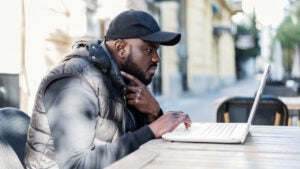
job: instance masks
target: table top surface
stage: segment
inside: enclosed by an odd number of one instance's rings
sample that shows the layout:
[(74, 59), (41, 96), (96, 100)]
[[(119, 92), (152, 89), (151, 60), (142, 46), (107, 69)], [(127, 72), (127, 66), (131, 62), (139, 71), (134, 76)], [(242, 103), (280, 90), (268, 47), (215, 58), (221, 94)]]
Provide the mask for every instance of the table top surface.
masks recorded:
[(280, 100), (286, 104), (289, 110), (300, 110), (300, 97), (279, 97)]
[(161, 139), (155, 139), (150, 141), (143, 145), (136, 151), (107, 167), (111, 169), (118, 168), (123, 168), (132, 169), (137, 168), (154, 169), (160, 169), (164, 168), (168, 169), (199, 168), (204, 168), (208, 169), (215, 168), (220, 169), (224, 168), (228, 169), (243, 168), (286, 168), (300, 168), (300, 127), (292, 126), (255, 126), (251, 126), (250, 132), (245, 143), (241, 144), (199, 143), (192, 143), (172, 142)]

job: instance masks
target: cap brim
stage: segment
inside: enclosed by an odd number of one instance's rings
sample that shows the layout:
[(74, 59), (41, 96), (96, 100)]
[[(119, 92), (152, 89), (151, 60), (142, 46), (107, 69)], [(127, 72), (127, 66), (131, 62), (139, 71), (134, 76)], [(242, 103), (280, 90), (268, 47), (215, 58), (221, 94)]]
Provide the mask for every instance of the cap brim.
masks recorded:
[(181, 35), (180, 33), (168, 32), (163, 31), (159, 31), (154, 33), (153, 33), (143, 37), (141, 37), (142, 40), (152, 42), (158, 43), (162, 45), (170, 46), (175, 45), (180, 41)]

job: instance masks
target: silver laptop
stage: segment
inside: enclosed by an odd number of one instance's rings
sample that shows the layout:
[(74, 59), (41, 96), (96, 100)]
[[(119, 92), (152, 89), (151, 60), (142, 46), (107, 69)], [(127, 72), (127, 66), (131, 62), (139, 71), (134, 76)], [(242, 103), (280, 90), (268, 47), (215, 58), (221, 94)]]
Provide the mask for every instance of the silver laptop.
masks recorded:
[(205, 123), (193, 122), (191, 127), (189, 129), (185, 129), (184, 125), (182, 124), (172, 131), (162, 135), (163, 139), (171, 141), (190, 142), (202, 142), (225, 143), (243, 143), (248, 135), (251, 124), (253, 119), (260, 99), (270, 70), (270, 65), (266, 65), (263, 75), (260, 81), (259, 87), (256, 94), (254, 102), (252, 106), (250, 114), (248, 118), (247, 123)]

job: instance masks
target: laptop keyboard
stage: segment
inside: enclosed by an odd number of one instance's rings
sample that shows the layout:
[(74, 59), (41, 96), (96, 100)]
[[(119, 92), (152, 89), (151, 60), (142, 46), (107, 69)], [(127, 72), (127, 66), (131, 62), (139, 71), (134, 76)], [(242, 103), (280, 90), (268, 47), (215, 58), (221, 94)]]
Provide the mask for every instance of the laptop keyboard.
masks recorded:
[(191, 130), (193, 130), (192, 132), (198, 135), (200, 134), (201, 135), (204, 137), (227, 137), (231, 135), (237, 126), (237, 124), (235, 123), (215, 123), (213, 124), (209, 123), (205, 123), (201, 125), (203, 126), (196, 127)]
[[(192, 137), (196, 137), (198, 136), (210, 138), (223, 137), (230, 137), (235, 133), (237, 133), (235, 131), (238, 125), (238, 123), (200, 123), (202, 124), (193, 125), (192, 123), (192, 128), (188, 129), (181, 129), (181, 131), (179, 132), (172, 132), (176, 135), (182, 137), (180, 136)], [(173, 133), (168, 133), (171, 134)]]
[(230, 123), (225, 125), (223, 124), (217, 124), (216, 126), (217, 130), (215, 131), (218, 136), (223, 137), (227, 137), (231, 136), (234, 130), (235, 130), (238, 125), (235, 123)]

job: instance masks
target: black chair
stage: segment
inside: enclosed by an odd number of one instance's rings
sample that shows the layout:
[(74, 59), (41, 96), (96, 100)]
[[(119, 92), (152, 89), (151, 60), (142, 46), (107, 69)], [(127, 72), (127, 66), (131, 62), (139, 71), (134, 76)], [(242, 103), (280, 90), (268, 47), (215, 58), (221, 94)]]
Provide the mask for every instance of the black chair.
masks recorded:
[[(256, 111), (256, 113), (252, 122), (253, 125), (281, 125), (286, 126), (288, 123), (288, 117), (289, 113), (287, 107), (282, 101), (275, 97), (269, 96), (262, 96)], [(222, 102), (219, 106), (217, 110), (217, 122), (243, 122), (241, 123), (247, 122), (254, 100), (254, 97), (231, 97)]]
[[(299, 93), (294, 89), (290, 87), (282, 86), (265, 86), (265, 88), (263, 92), (263, 95), (268, 96), (285, 97), (299, 97)], [(288, 125), (291, 125), (292, 123), (292, 119), (294, 116), (298, 116), (298, 124), (300, 121), (300, 111), (296, 110), (290, 110), (289, 113), (289, 120)]]
[(7, 169), (24, 169), (24, 168), (20, 160), (19, 160), (17, 155), (6, 139), (0, 136), (0, 168)]
[(0, 108), (0, 136), (4, 138), (9, 144), (13, 149), (17, 155), (21, 163), (24, 165), (24, 155), (25, 145), (27, 138), (27, 133), (29, 125), (30, 119), (30, 118), (27, 114), (20, 110), (16, 108), (8, 107), (4, 107), (6, 108)]

